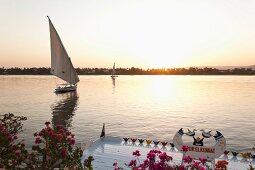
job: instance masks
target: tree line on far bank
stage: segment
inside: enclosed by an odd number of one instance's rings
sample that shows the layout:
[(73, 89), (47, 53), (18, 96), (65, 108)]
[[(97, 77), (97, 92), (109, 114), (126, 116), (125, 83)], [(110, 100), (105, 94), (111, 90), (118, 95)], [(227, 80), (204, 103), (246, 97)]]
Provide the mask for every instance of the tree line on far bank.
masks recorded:
[[(115, 72), (119, 75), (255, 75), (255, 70), (254, 70), (250, 68), (243, 68), (225, 69), (225, 70), (207, 67), (201, 68), (196, 67), (184, 68), (170, 68), (148, 69), (144, 69), (132, 67), (130, 68), (116, 68)], [(51, 69), (46, 67), (34, 68), (36, 67), (30, 68), (20, 68), (16, 67), (10, 68), (6, 68), (2, 67), (1, 69), (0, 67), (0, 75), (51, 75), (50, 70)], [(80, 75), (107, 75), (111, 74), (112, 69), (104, 68), (76, 68), (76, 72)]]

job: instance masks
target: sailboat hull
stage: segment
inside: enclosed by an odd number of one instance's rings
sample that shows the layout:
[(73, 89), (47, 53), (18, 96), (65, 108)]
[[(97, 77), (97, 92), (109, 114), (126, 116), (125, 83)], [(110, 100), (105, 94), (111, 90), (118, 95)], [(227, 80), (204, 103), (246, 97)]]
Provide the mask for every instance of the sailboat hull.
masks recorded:
[(67, 92), (76, 91), (77, 87), (76, 85), (66, 84), (58, 86), (55, 90), (55, 93), (63, 93)]

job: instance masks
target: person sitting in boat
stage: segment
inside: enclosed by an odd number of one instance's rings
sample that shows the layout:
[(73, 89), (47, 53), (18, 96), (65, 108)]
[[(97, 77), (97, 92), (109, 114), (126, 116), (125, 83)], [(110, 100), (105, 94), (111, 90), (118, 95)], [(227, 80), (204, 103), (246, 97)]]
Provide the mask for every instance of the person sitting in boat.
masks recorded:
[(204, 138), (200, 139), (199, 137), (195, 138), (193, 135), (194, 142), (193, 143), (194, 146), (203, 146), (204, 145), (203, 142)]

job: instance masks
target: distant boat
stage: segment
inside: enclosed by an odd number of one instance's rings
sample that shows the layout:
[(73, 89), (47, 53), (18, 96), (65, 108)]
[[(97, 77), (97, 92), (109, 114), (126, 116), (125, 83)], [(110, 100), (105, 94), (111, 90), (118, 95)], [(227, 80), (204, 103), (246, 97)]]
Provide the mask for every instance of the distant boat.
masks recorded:
[(115, 68), (115, 63), (114, 63), (111, 75), (112, 78), (119, 77), (116, 75)]
[(74, 68), (70, 58), (67, 53), (61, 40), (58, 34), (49, 17), (47, 15), (49, 22), (50, 35), (51, 49), (51, 73), (57, 77), (67, 82), (68, 83), (63, 84), (59, 84), (55, 90), (55, 93), (61, 93), (66, 92), (75, 91), (77, 87), (77, 83), (79, 82), (79, 79), (77, 74)]

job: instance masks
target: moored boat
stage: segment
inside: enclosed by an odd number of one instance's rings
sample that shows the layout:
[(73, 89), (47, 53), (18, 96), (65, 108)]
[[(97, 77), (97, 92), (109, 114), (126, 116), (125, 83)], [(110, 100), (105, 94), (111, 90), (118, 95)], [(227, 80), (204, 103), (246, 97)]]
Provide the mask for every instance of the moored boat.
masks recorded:
[[(165, 152), (173, 158), (173, 164), (180, 165), (182, 162), (183, 155), (175, 146), (172, 142), (166, 141), (160, 141), (148, 139), (141, 139), (124, 137), (124, 138), (121, 137), (105, 136), (105, 131), (102, 132), (100, 138), (89, 144), (87, 146), (83, 153), (82, 162), (90, 156), (94, 156), (94, 160), (92, 163), (94, 169), (101, 170), (110, 169), (114, 169), (113, 164), (114, 162), (118, 162), (118, 166), (129, 169), (125, 164), (129, 164), (128, 163), (135, 158), (132, 154), (134, 151), (139, 150), (141, 154), (139, 158), (142, 162), (147, 158), (147, 154), (152, 150), (159, 150)], [(228, 170), (241, 170), (249, 168), (249, 162), (244, 160), (242, 157), (237, 157), (233, 155), (226, 155), (224, 154), (214, 160), (217, 162), (219, 160), (228, 160)], [(255, 165), (255, 158), (251, 161), (251, 164)], [(214, 166), (212, 162), (208, 162), (210, 166)]]

